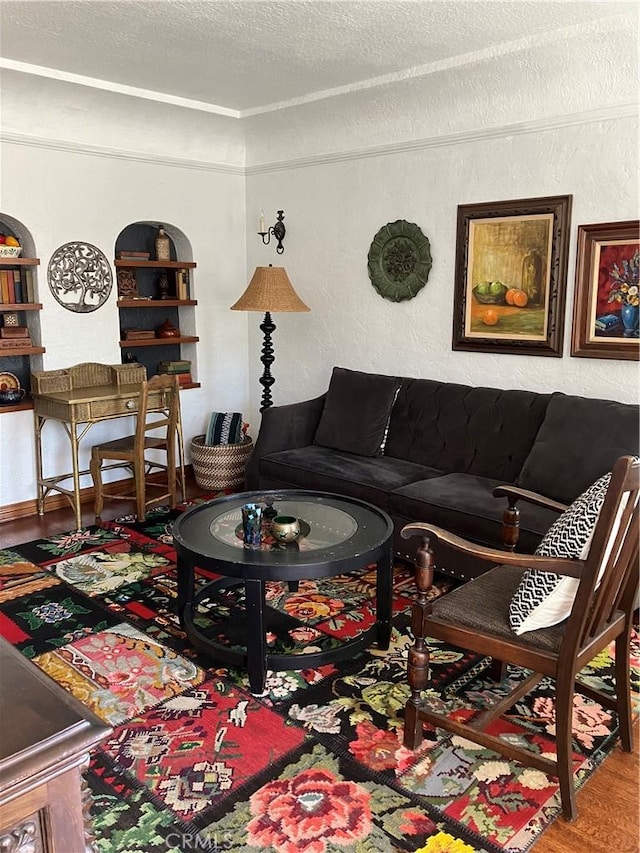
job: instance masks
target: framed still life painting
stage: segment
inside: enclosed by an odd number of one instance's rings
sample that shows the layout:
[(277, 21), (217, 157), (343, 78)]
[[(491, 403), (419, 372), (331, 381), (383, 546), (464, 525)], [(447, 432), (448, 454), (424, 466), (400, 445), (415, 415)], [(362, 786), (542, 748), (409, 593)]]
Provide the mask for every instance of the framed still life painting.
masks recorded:
[(640, 224), (638, 220), (579, 226), (571, 355), (581, 357), (636, 360), (640, 359), (640, 333), (639, 329), (640, 281)]
[(458, 207), (453, 333), (453, 350), (460, 350), (554, 356), (561, 357), (571, 206), (572, 196), (550, 197), (464, 205)]

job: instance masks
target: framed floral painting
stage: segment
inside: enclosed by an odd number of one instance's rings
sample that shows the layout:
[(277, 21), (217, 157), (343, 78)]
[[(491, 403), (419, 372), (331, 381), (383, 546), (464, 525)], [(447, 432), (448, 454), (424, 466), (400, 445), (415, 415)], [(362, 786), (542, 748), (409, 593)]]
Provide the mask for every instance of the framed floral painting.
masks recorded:
[(639, 328), (640, 284), (640, 220), (627, 221), (579, 226), (571, 355), (581, 357), (636, 360), (640, 359), (640, 332)]
[(561, 357), (571, 206), (572, 196), (560, 196), (463, 205), (458, 207), (453, 333), (453, 349)]

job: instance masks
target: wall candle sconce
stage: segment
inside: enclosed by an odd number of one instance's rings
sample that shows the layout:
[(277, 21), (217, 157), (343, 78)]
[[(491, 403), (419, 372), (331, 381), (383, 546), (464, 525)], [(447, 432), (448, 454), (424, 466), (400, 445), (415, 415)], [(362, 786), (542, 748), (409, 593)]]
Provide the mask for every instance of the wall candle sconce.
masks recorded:
[(277, 220), (273, 226), (266, 228), (264, 213), (262, 210), (260, 214), (259, 234), (262, 238), (263, 245), (268, 245), (272, 234), (277, 241), (276, 252), (281, 255), (285, 249), (282, 244), (286, 233), (285, 225), (283, 221), (284, 217), (284, 211), (280, 209), (277, 213)]

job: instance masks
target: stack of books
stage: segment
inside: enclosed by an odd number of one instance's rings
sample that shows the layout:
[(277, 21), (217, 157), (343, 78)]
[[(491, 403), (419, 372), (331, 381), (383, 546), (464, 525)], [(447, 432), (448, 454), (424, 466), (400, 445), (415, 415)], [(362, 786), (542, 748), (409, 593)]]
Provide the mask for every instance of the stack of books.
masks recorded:
[(158, 363), (158, 374), (164, 374), (177, 375), (180, 384), (192, 384), (191, 367), (191, 360), (176, 360), (174, 361), (162, 361)]
[(0, 302), (7, 304), (35, 303), (35, 295), (33, 277), (33, 271), (29, 269), (2, 269), (0, 272)]
[(0, 330), (0, 350), (3, 351), (32, 346), (32, 342), (30, 337), (28, 328), (25, 326), (3, 326)]

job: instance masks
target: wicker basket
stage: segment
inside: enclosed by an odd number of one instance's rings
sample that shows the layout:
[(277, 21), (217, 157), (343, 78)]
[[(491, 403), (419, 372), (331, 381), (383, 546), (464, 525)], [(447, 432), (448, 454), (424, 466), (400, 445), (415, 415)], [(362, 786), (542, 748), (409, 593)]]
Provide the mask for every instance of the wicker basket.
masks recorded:
[(246, 464), (253, 448), (252, 438), (245, 436), (242, 443), (232, 444), (208, 445), (204, 444), (205, 435), (200, 435), (193, 438), (190, 445), (191, 457), (196, 483), (201, 489), (234, 489), (244, 486)]

